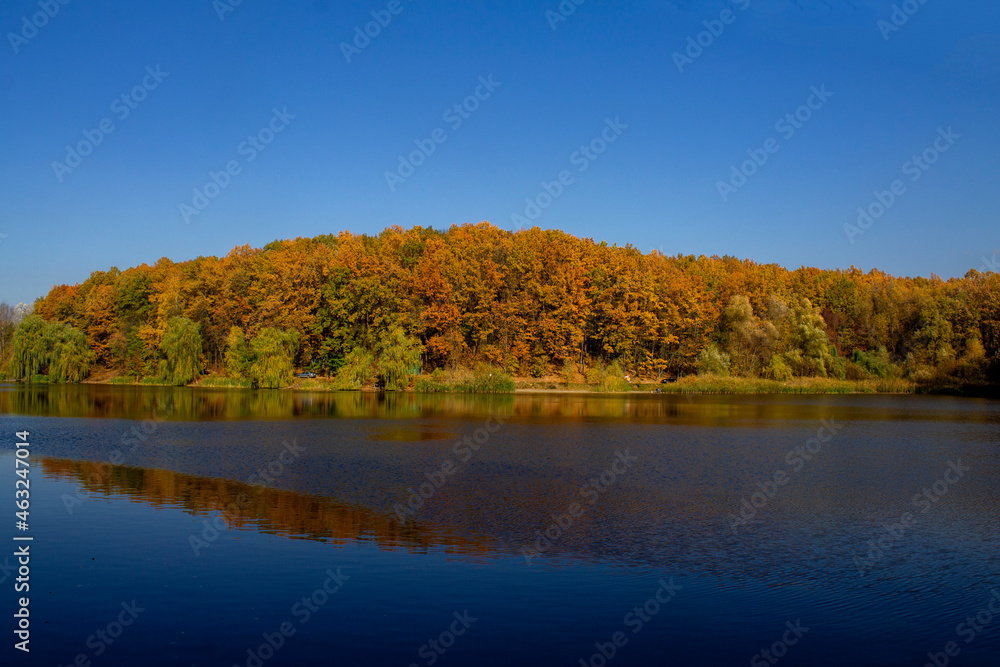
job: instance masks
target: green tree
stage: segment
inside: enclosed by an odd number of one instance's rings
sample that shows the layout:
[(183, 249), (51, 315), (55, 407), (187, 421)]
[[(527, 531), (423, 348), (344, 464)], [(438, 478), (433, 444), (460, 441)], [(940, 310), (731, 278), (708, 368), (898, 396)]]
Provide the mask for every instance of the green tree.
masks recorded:
[(271, 326), (260, 331), (251, 344), (251, 353), (252, 359), (249, 370), (249, 377), (256, 386), (263, 388), (277, 388), (289, 385), (293, 382), (293, 361), (299, 345), (299, 338), (297, 330), (282, 331)]
[(67, 324), (61, 323), (53, 323), (46, 326), (45, 336), (49, 363), (48, 374), (51, 382), (78, 382), (85, 378), (89, 372), (95, 357), (94, 352), (89, 349), (86, 334)]
[(33, 376), (39, 373), (48, 364), (48, 355), (46, 335), (46, 321), (38, 315), (28, 315), (22, 319), (14, 334), (12, 348), (12, 369), (14, 377), (20, 378)]
[(226, 369), (229, 376), (235, 378), (245, 378), (249, 373), (252, 361), (251, 352), (242, 329), (233, 325), (229, 331), (225, 356)]
[(403, 390), (408, 386), (412, 376), (420, 372), (420, 357), (423, 347), (419, 342), (408, 336), (401, 327), (393, 327), (387, 331), (380, 337), (376, 346), (377, 372), (379, 378), (386, 389), (393, 390)]
[(161, 349), (166, 358), (160, 363), (160, 379), (179, 386), (186, 385), (196, 378), (204, 367), (202, 360), (202, 340), (199, 325), (187, 318), (178, 316), (169, 319), (167, 330), (161, 342)]

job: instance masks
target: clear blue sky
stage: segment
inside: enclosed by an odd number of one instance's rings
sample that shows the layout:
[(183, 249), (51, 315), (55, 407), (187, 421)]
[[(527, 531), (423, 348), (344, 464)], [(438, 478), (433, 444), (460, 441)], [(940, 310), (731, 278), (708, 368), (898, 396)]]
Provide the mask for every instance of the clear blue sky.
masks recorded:
[[(35, 0), (5, 0), (0, 7), (0, 185), (0, 300), (31, 302), (55, 284), (81, 282), (94, 270), (226, 253), (237, 245), (347, 230), (373, 234), (390, 225), (436, 227), (486, 220), (516, 230), (527, 204), (563, 171), (567, 184), (533, 224), (667, 254), (728, 254), (788, 266), (881, 268), (897, 275), (962, 275), (1000, 247), (1000, 2), (908, 1), (912, 16), (891, 32), (892, 2), (856, 0), (782, 0), (606, 2), (587, 0), (561, 21), (559, 0), (513, 0), (461, 3), (373, 0), (246, 0), (225, 13), (211, 0), (151, 2), (71, 0), (47, 18)], [(899, 178), (904, 192), (852, 245), (843, 228)], [(232, 160), (238, 172), (205, 209), (185, 220), (179, 208)], [(717, 184), (770, 140), (777, 152), (724, 201)], [(913, 182), (904, 165), (950, 127), (961, 138), (937, 142), (948, 149)], [(54, 165), (104, 121), (114, 127), (71, 172)], [(402, 182), (387, 183), (386, 172), (427, 139), (436, 149)], [(374, 13), (389, 21), (364, 48), (343, 52)], [(679, 71), (675, 55), (706, 30), (704, 23), (722, 34), (700, 36), (706, 47)], [(793, 133), (775, 123), (810, 100), (815, 108)], [(261, 152), (243, 141), (272, 124), (281, 130)], [(600, 155), (575, 153), (603, 134), (614, 139)], [(464, 118), (447, 111), (478, 92)], [(810, 97), (813, 85), (833, 93), (826, 101)], [(296, 117), (273, 120), (273, 108)], [(146, 69), (168, 73), (158, 81)]]

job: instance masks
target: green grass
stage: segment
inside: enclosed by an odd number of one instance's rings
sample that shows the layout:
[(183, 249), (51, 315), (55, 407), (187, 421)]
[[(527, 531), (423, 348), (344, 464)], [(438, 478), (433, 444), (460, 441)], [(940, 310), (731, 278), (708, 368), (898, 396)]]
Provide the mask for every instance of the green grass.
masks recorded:
[(139, 384), (146, 386), (173, 386), (171, 382), (165, 379), (153, 376), (142, 378)]
[(214, 376), (204, 378), (197, 383), (198, 387), (219, 388), (242, 388), (246, 389), (251, 388), (251, 380), (244, 378), (234, 378)]
[(841, 380), (826, 378), (797, 378), (787, 381), (781, 381), (758, 378), (708, 376), (687, 376), (674, 383), (659, 385), (641, 385), (647, 391), (659, 388), (662, 393), (752, 394), (826, 394), (881, 393), (914, 393), (917, 386), (913, 383), (898, 379)]
[(114, 385), (127, 385), (136, 384), (138, 380), (138, 376), (116, 376), (118, 377), (113, 377), (107, 380), (105, 384)]
[(319, 378), (298, 378), (293, 387), (298, 390), (334, 391), (339, 388), (334, 380)]
[(415, 391), (419, 393), (510, 393), (514, 392), (516, 387), (513, 379), (501, 370), (485, 365), (478, 365), (475, 371), (461, 370), (453, 372), (445, 372), (438, 369), (429, 376), (418, 377), (415, 383)]

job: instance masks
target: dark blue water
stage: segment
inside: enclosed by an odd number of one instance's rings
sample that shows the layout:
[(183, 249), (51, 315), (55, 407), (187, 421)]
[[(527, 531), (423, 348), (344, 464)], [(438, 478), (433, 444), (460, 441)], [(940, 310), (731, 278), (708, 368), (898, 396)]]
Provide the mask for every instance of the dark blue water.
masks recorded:
[[(385, 401), (351, 395), (283, 395), (248, 408), (249, 393), (211, 394), (211, 401), (178, 392), (80, 387), (73, 396), (29, 396), (9, 389), (3, 402), (0, 500), (9, 507), (8, 537), (25, 534), (14, 529), (14, 431), (31, 431), (30, 658), (13, 649), (11, 613), (3, 652), (18, 664), (171, 665), (794, 665), (930, 665), (929, 653), (954, 665), (997, 665), (1000, 647), (1000, 404), (986, 401), (931, 397), (650, 397), (524, 396), (484, 399), (409, 397)], [(0, 570), (6, 610), (15, 611), (14, 572)]]

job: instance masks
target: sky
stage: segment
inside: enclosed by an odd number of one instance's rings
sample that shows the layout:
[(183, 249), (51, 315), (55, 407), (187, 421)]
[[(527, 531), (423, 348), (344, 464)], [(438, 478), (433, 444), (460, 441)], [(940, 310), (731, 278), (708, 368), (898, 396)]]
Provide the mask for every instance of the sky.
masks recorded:
[(502, 0), (462, 3), (403, 0), (180, 0), (156, 3), (119, 0), (3, 0), (0, 11), (0, 301), (31, 303), (57, 284), (78, 284), (96, 270), (228, 253), (235, 246), (348, 231), (375, 234), (389, 226), (446, 228), (485, 220), (507, 229), (537, 226), (669, 255), (731, 255), (789, 267), (880, 269), (896, 275), (951, 277), (995, 267), (1000, 237), (1000, 3), (984, 1), (758, 0), (607, 2), (592, 0)]

